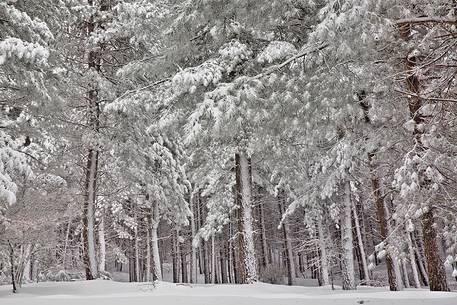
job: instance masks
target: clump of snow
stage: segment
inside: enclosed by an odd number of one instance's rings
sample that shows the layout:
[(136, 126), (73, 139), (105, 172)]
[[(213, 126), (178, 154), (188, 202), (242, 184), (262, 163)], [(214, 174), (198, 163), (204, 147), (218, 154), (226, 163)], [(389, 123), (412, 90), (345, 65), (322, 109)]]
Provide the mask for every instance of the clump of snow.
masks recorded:
[(297, 53), (295, 46), (290, 43), (282, 41), (273, 41), (258, 55), (257, 60), (260, 63), (271, 63), (278, 60), (283, 60)]

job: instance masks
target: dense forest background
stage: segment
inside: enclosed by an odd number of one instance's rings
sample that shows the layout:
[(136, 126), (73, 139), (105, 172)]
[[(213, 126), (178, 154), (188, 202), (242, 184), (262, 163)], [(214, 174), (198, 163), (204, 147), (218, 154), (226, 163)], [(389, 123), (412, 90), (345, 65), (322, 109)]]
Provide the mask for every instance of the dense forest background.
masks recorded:
[(457, 278), (457, 107), (457, 0), (100, 0), (0, 0), (0, 283), (18, 285), (31, 281), (59, 281), (102, 278), (135, 281), (169, 280), (174, 282), (237, 283), (268, 282), (282, 284), (337, 284), (350, 291), (358, 285), (389, 286), (391, 290), (427, 286), (432, 290), (448, 291)]

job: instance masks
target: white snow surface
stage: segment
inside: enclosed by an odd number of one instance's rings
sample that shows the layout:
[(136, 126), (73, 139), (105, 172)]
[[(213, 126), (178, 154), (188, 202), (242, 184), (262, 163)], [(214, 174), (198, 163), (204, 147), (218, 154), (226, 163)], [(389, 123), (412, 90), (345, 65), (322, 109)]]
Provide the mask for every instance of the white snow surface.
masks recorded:
[(398, 292), (391, 292), (384, 288), (374, 288), (362, 287), (355, 291), (344, 291), (340, 289), (332, 291), (330, 287), (318, 287), (284, 286), (259, 283), (248, 285), (183, 285), (164, 282), (159, 282), (155, 288), (149, 283), (124, 283), (111, 281), (97, 280), (96, 281), (66, 282), (48, 282), (24, 285), (17, 294), (12, 294), (10, 286), (0, 286), (0, 304), (5, 305), (13, 304), (20, 305), (58, 305), (88, 304), (107, 305), (117, 304), (130, 305), (144, 305), (148, 304), (167, 305), (272, 305), (307, 304), (312, 305), (349, 304), (385, 305), (389, 304), (414, 305), (424, 304), (439, 305), (457, 305), (457, 292), (433, 292), (423, 289), (410, 289)]

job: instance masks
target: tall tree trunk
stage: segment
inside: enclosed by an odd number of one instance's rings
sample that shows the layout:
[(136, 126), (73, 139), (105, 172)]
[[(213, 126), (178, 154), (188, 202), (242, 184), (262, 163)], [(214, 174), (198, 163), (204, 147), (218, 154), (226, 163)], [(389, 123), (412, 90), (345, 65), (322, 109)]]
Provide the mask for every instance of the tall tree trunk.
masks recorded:
[[(416, 246), (414, 249), (416, 261), (416, 263), (419, 268), (421, 279), (424, 286), (428, 286), (429, 282), (428, 279), (428, 275), (422, 259), (422, 256)], [(418, 244), (416, 243), (415, 243), (416, 245)]]
[(243, 237), (243, 244), (239, 250), (243, 259), (241, 260), (241, 264), (245, 272), (244, 279), (242, 276), (243, 283), (252, 283), (257, 281), (257, 271), (253, 233), (252, 217), (251, 194), (251, 182), (249, 160), (245, 152), (236, 154), (235, 159), (239, 162), (237, 162), (239, 169), (236, 173), (239, 173), (239, 179), (236, 181), (240, 183), (239, 187), (241, 199), (240, 210), (240, 214), (242, 221), (242, 231), (240, 232)]
[(92, 280), (98, 276), (95, 247), (95, 234), (94, 230), (95, 224), (95, 219), (94, 215), (95, 211), (95, 183), (97, 175), (98, 152), (90, 148), (88, 156), (88, 160), (86, 170), (86, 178), (83, 213), (83, 227), (84, 251), (84, 260), (86, 275), (86, 280)]
[[(386, 215), (386, 208), (380, 187), (380, 183), (376, 167), (374, 163), (377, 155), (377, 149), (367, 153), (370, 173), (372, 195), (376, 208), (376, 213), (380, 230), (380, 238), (384, 241), (388, 235), (388, 223)], [(389, 285), (391, 291), (396, 291), (401, 290), (400, 283), (397, 279), (398, 277), (398, 272), (396, 272), (398, 265), (392, 259), (390, 253), (387, 253), (386, 258), (386, 263)], [(366, 93), (362, 91), (359, 97), (359, 102), (364, 112), (365, 120), (366, 123), (371, 124), (371, 120), (369, 116), (369, 106), (366, 102)], [(378, 262), (377, 257), (375, 257), (376, 265)]]
[(72, 218), (72, 217), (70, 214), (66, 230), (64, 246), (63, 261), (63, 266), (65, 272), (67, 268), (67, 255), (69, 239), (71, 226)]
[(154, 199), (152, 210), (152, 221), (151, 238), (152, 250), (154, 278), (155, 280), (162, 281), (161, 260), (159, 252), (159, 246), (158, 229), (160, 220), (159, 209), (158, 203)]
[(216, 282), (216, 268), (217, 270), (216, 263), (216, 256), (215, 245), (215, 241), (214, 232), (211, 236), (211, 283), (215, 284)]
[(205, 284), (207, 284), (211, 283), (211, 281), (210, 266), (209, 261), (210, 257), (208, 249), (209, 245), (209, 243), (204, 241), (202, 241), (203, 255), (203, 272), (204, 274)]
[(150, 225), (149, 216), (146, 216), (144, 219), (146, 226), (145, 225), (146, 231), (146, 282), (150, 282), (151, 280), (151, 268), (152, 270), (151, 261), (151, 236), (150, 229), (151, 231)]
[[(96, 256), (95, 233), (95, 210), (99, 155), (99, 151), (97, 147), (90, 147), (88, 150), (85, 174), (83, 215), (82, 219), (83, 225), (84, 261), (87, 280), (92, 280), (98, 276)], [(98, 84), (89, 84), (92, 86), (89, 90), (87, 95), (88, 107), (88, 125), (92, 133), (98, 133), (100, 126), (100, 115), (101, 113), (99, 99)], [(89, 70), (99, 74), (101, 73), (101, 50), (90, 50), (88, 53), (88, 66)], [(87, 24), (86, 30), (89, 37), (96, 31), (98, 26), (92, 16), (90, 20)], [(100, 11), (104, 11), (108, 10), (108, 6), (106, 0), (102, 0), (100, 7)], [(94, 7), (95, 5), (93, 0), (88, 0), (88, 5)]]
[(234, 246), (234, 260), (235, 265), (234, 266), (236, 283), (242, 284), (246, 282), (245, 247), (244, 248), (245, 243), (244, 226), (243, 212), (242, 191), (241, 170), (240, 159), (240, 155), (236, 153), (235, 158), (236, 181), (235, 188), (235, 203), (238, 208), (236, 211), (237, 228), (236, 239), (237, 241), (236, 246)]
[[(427, 267), (429, 275), (429, 286), (431, 291), (450, 291), (447, 283), (445, 270), (439, 253), (439, 249), (437, 243), (437, 238), (434, 219), (434, 204), (429, 202), (427, 205), (427, 210), (422, 216), (422, 230), (424, 241), (424, 250), (427, 263)], [(414, 94), (409, 96), (408, 105), (410, 116), (415, 124), (413, 134), (415, 145), (415, 153), (420, 157), (427, 153), (428, 148), (424, 146), (422, 141), (423, 129), (419, 127), (427, 122), (420, 110), (423, 105), (423, 100), (421, 97), (421, 88), (419, 74), (421, 68), (417, 69), (421, 65), (420, 58), (411, 53), (405, 57), (405, 66), (407, 74), (406, 83), (409, 91)], [(407, 40), (411, 34), (411, 24), (405, 23), (399, 29), (400, 34), (403, 39)], [(418, 172), (420, 188), (426, 188), (430, 182), (427, 180), (425, 171)]]
[(106, 269), (106, 246), (105, 237), (104, 218), (102, 214), (100, 221), (98, 229), (99, 247), (99, 272), (104, 273)]
[(8, 241), (10, 250), (9, 256), (10, 260), (10, 268), (13, 293), (16, 293), (17, 291), (15, 275), (15, 271), (14, 256), (14, 249), (11, 243), (11, 242)]
[(357, 213), (356, 206), (357, 205), (353, 204), (353, 213), (355, 225), (355, 229), (356, 229), (358, 243), (360, 254), (362, 265), (364, 278), (365, 282), (369, 282), (370, 279), (369, 274), (368, 265), (367, 263), (365, 250), (361, 232), (358, 214)]
[[(388, 235), (388, 225), (386, 215), (386, 210), (383, 197), (382, 198), (381, 192), (379, 178), (378, 178), (374, 164), (375, 153), (369, 153), (368, 158), (371, 174), (372, 195), (375, 202), (376, 209), (376, 213), (379, 225), (380, 231), (380, 236), (381, 240), (385, 240)], [(389, 286), (391, 291), (396, 291), (400, 290), (398, 285), (397, 280), (395, 273), (393, 261), (390, 254), (387, 252), (386, 259), (386, 264), (388, 275)]]
[(177, 283), (180, 281), (178, 280), (179, 276), (177, 264), (177, 243), (176, 232), (173, 228), (172, 230), (171, 236), (172, 250), (171, 248), (172, 265), (172, 279), (173, 283)]
[[(136, 224), (134, 228), (134, 245), (135, 265), (135, 280), (139, 282), (140, 280), (141, 282), (140, 275), (140, 259), (139, 242), (138, 225), (138, 221), (134, 221), (136, 222)], [(137, 218), (136, 215), (136, 210), (135, 213), (135, 219)]]
[(343, 290), (351, 290), (356, 289), (355, 280), (353, 245), (352, 222), (352, 214), (351, 191), (350, 183), (348, 180), (345, 184), (345, 193), (344, 204), (342, 212), (341, 232), (342, 246), (342, 267), (343, 285), (342, 283)]
[(187, 283), (189, 282), (188, 277), (187, 267), (186, 252), (184, 248), (184, 244), (183, 244), (178, 241), (178, 245), (180, 249), (181, 267), (181, 277), (182, 283)]
[(324, 285), (328, 285), (330, 284), (329, 279), (329, 271), (328, 260), (327, 249), (322, 224), (322, 220), (320, 217), (317, 221), (317, 228), (318, 234), (319, 246), (321, 261), (321, 270), (322, 284)]
[(228, 283), (227, 272), (227, 245), (221, 237), (220, 242), (221, 245), (219, 253), (220, 253), (220, 261), (221, 279), (221, 283), (226, 284), (224, 283)]
[[(295, 272), (295, 265), (293, 257), (293, 251), (292, 247), (290, 234), (289, 230), (289, 226), (286, 218), (282, 223), (282, 228), (284, 240), (284, 246), (287, 270), (288, 280), (288, 285), (292, 286), (294, 282)], [(286, 200), (285, 191), (281, 189), (278, 201), (280, 215), (283, 215), (285, 211), (285, 204)]]
[(422, 215), (422, 223), (425, 255), (427, 260), (427, 265), (429, 280), (429, 286), (431, 291), (449, 291), (449, 289), (446, 278), (446, 274), (444, 268), (443, 263), (439, 255), (439, 250), (436, 241), (436, 232), (434, 222), (434, 218), (433, 211), (430, 207), (427, 212)]
[(266, 232), (264, 214), (264, 203), (262, 202), (258, 202), (258, 208), (260, 232), (261, 254), (261, 266), (264, 270), (267, 266), (267, 265), (271, 264), (271, 258), (269, 254), (266, 237)]
[(194, 200), (195, 194), (191, 194), (190, 197), (190, 207), (192, 212), (191, 219), (191, 251), (190, 272), (190, 283), (197, 283), (197, 248), (193, 246), (193, 241), (196, 235), (195, 213)]
[(415, 257), (414, 250), (411, 237), (411, 233), (407, 231), (406, 230), (408, 247), (409, 257), (410, 263), (413, 274), (414, 283), (414, 287), (416, 288), (420, 288), (420, 283), (419, 279), (418, 270)]

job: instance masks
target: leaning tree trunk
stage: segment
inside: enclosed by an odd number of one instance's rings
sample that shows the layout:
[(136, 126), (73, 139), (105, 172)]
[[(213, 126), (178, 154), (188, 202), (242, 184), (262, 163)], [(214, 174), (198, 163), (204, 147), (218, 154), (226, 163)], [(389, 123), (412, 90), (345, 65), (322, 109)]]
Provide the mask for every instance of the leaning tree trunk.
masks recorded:
[(345, 184), (345, 192), (344, 205), (342, 210), (341, 225), (342, 254), (342, 275), (343, 279), (342, 286), (343, 290), (351, 290), (356, 289), (355, 280), (354, 262), (353, 245), (352, 220), (352, 214), (351, 191), (350, 183), (348, 180)]
[(242, 221), (242, 231), (240, 232), (243, 237), (243, 244), (239, 250), (243, 258), (240, 263), (245, 271), (245, 277), (242, 279), (243, 283), (252, 283), (257, 281), (257, 271), (253, 233), (251, 197), (251, 181), (249, 163), (248, 157), (245, 152), (243, 152), (235, 155), (236, 162), (239, 168), (236, 173), (239, 173), (239, 179), (237, 179), (237, 183), (241, 183), (238, 188), (240, 192), (241, 200), (239, 210), (240, 208), (240, 217)]

